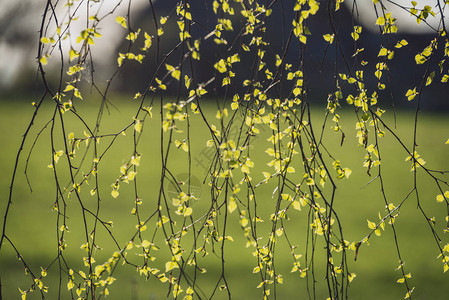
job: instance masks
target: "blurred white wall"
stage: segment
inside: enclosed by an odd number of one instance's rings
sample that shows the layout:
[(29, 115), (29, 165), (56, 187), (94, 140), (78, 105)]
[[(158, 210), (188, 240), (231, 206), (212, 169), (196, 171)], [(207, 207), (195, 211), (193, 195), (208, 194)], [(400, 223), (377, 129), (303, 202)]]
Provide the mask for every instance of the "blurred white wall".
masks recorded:
[(372, 31), (379, 31), (378, 26), (375, 25), (377, 19), (375, 7), (376, 5), (378, 16), (383, 16), (380, 3), (386, 8), (386, 12), (391, 12), (393, 18), (397, 19), (395, 23), (398, 27), (398, 33), (419, 34), (431, 33), (442, 28), (441, 17), (440, 10), (437, 3), (440, 2), (441, 8), (445, 17), (445, 21), (446, 29), (449, 29), (449, 7), (446, 5), (444, 0), (414, 0), (417, 2), (416, 9), (422, 10), (427, 5), (431, 7), (433, 12), (435, 12), (435, 17), (429, 14), (429, 15), (425, 22), (417, 23), (416, 18), (411, 15), (409, 11), (412, 7), (411, 0), (396, 0), (392, 1), (384, 0), (375, 5), (374, 5), (372, 0), (345, 0), (344, 4), (346, 5), (349, 10), (353, 12), (355, 18), (366, 28)]
[[(37, 60), (39, 31), (47, 0), (0, 0), (0, 86), (7, 86), (16, 82), (24, 68), (37, 69)], [(95, 44), (92, 48), (92, 53), (96, 69), (110, 68), (112, 63), (116, 63), (115, 50), (128, 32), (114, 20), (118, 15), (127, 16), (129, 0), (108, 0), (97, 2), (85, 0), (72, 0), (73, 4), (70, 8), (66, 6), (67, 0), (60, 0), (56, 7), (58, 25), (62, 28), (62, 35), (67, 34), (61, 44), (65, 62), (69, 61), (68, 53), (71, 47), (79, 51), (82, 44), (75, 42), (81, 32), (92, 25), (94, 21), (86, 19), (86, 15), (97, 15), (101, 20), (96, 30), (103, 36), (95, 39)], [(48, 11), (45, 26), (45, 36), (57, 38), (55, 34), (57, 26), (54, 18)], [(50, 45), (45, 45), (51, 55), (46, 68), (51, 70), (52, 64), (59, 64), (61, 59), (58, 48), (50, 49)], [(135, 16), (144, 6), (148, 5), (148, 0), (133, 0), (130, 13)], [(73, 20), (68, 26), (69, 14), (79, 19)]]
[[(43, 9), (43, 1), (35, 0), (25, 0), (21, 1), (9, 0), (2, 0), (0, 3), (0, 86), (6, 86), (14, 83), (19, 72), (25, 65), (31, 65), (34, 61), (37, 51), (37, 33), (40, 20), (40, 16)], [(31, 50), (35, 50), (34, 54)]]

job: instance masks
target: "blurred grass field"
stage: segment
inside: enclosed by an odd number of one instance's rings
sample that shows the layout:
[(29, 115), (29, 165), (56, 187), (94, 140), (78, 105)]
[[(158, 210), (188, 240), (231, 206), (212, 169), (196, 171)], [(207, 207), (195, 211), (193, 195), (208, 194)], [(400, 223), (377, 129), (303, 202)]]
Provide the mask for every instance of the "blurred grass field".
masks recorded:
[[(30, 158), (28, 174), (33, 192), (31, 192), (24, 175), (25, 161), (34, 138), (51, 116), (52, 104), (43, 107), (28, 138), (19, 166), (14, 192), (13, 203), (8, 219), (7, 232), (34, 272), (40, 272), (40, 267), (48, 265), (57, 256), (56, 215), (51, 209), (56, 196), (51, 169), (46, 167), (51, 161), (49, 127), (42, 132)], [(367, 185), (377, 174), (374, 169), (369, 177), (363, 165), (365, 151), (357, 146), (355, 126), (356, 119), (353, 112), (344, 110), (340, 113), (342, 126), (346, 136), (344, 144), (340, 147), (341, 137), (330, 129), (331, 123), (327, 124), (324, 134), (324, 144), (334, 157), (352, 170), (350, 178), (339, 182), (335, 206), (343, 225), (345, 240), (357, 242), (370, 232), (366, 220), (378, 221), (378, 212), (385, 216), (385, 203), (381, 196), (378, 179)], [(403, 205), (396, 223), (399, 246), (407, 271), (412, 274), (411, 285), (415, 287), (414, 299), (446, 299), (449, 294), (449, 273), (444, 274), (438, 251), (426, 221), (417, 208), (416, 198), (412, 195)], [(395, 281), (402, 276), (395, 269), (399, 266), (392, 230), (388, 225), (380, 237), (374, 236), (370, 239), (370, 246), (361, 246), (356, 263), (350, 253), (349, 269), (357, 275), (350, 288), (349, 293), (351, 299), (402, 299), (406, 292), (405, 287)], [(120, 165), (133, 154), (132, 134), (118, 137), (115, 145), (106, 154), (100, 170), (103, 199), (100, 216), (114, 221), (113, 232), (118, 241), (123, 244), (134, 232), (135, 219), (130, 213), (134, 203), (131, 185), (121, 185), (119, 198), (114, 199), (110, 196), (111, 184), (119, 175)], [(2, 101), (0, 105), (1, 150), (0, 169), (1, 215), (4, 216), (15, 157), (23, 134), (34, 110), (32, 106), (21, 102), (9, 103)], [(262, 291), (256, 289), (261, 277), (251, 272), (257, 263), (251, 253), (253, 248), (245, 248), (246, 241), (238, 225), (238, 214), (230, 215), (229, 233), (235, 241), (226, 245), (226, 274), (232, 296), (236, 299), (262, 299)], [(153, 212), (160, 184), (160, 122), (157, 104), (153, 109), (153, 118), (145, 121), (143, 133), (137, 149), (143, 156), (138, 172), (139, 197), (143, 199), (142, 214)], [(388, 132), (380, 144), (383, 178), (388, 201), (398, 205), (413, 188), (414, 181), (409, 162), (405, 161), (407, 154)], [(430, 169), (449, 170), (449, 145), (443, 144), (449, 137), (449, 120), (445, 114), (422, 113), (418, 123), (418, 151)], [(167, 285), (161, 285), (155, 280), (141, 278), (133, 267), (120, 265), (114, 276), (118, 279), (109, 289), (111, 293), (108, 299), (161, 299), (167, 297)], [(19, 288), (26, 289), (31, 283), (9, 245), (5, 243), (0, 254), (0, 272), (3, 299), (20, 299)], [(277, 271), (284, 275), (284, 284), (277, 289), (278, 299), (306, 299), (306, 280), (289, 273), (293, 263), (286, 244), (280, 241), (276, 253)], [(202, 119), (195, 114), (191, 119), (192, 174), (200, 180), (204, 179), (211, 156), (206, 154), (206, 142), (210, 137)], [(442, 247), (449, 241), (442, 231), (447, 210), (444, 204), (434, 201), (438, 192), (434, 183), (420, 170), (417, 177), (421, 203), (429, 217), (435, 217), (438, 234), (443, 237)], [(68, 222), (70, 232), (66, 235), (69, 248), (64, 255), (73, 268), (82, 268), (82, 251), (79, 247), (83, 240), (82, 225), (79, 220), (81, 216), (75, 200), (71, 199), (68, 204), (71, 209)], [(104, 113), (101, 133), (116, 132), (131, 122), (137, 108), (136, 103), (115, 100), (109, 112)], [(304, 255), (307, 214), (305, 209), (291, 216), (285, 230)], [(263, 138), (254, 139), (252, 154), (255, 165), (250, 174), (256, 182), (263, 179), (261, 172), (270, 158), (264, 151), (270, 144)], [(414, 112), (398, 111), (396, 115), (396, 132), (407, 147), (411, 147), (413, 140)], [(267, 221), (259, 227), (260, 232), (270, 227), (268, 219), (275, 203), (272, 197), (274, 184), (266, 184), (258, 188), (258, 209)], [(210, 295), (221, 274), (219, 259), (212, 254), (203, 261), (209, 273), (199, 279), (206, 295)], [(169, 168), (175, 174), (188, 172), (187, 155), (179, 149), (170, 151)], [(59, 268), (55, 262), (44, 281), (49, 287), (48, 299), (55, 299), (58, 291)], [(91, 127), (95, 124), (99, 103), (92, 101), (76, 108)], [(98, 236), (98, 242), (103, 248), (96, 257), (98, 262), (107, 259), (115, 249), (110, 239)], [(198, 215), (209, 206), (208, 185), (203, 184), (200, 199), (194, 208)], [(82, 137), (83, 126), (76, 118), (68, 117), (66, 121), (70, 131)], [(323, 273), (317, 272), (315, 279), (318, 283), (317, 297), (324, 299), (327, 292)], [(315, 107), (312, 112), (315, 129), (319, 132), (325, 112)], [(215, 106), (211, 104), (202, 106), (209, 122), (217, 124)], [(391, 128), (395, 128), (393, 112), (387, 112), (386, 119)], [(66, 278), (62, 275), (62, 294), (67, 297)], [(221, 290), (213, 299), (225, 299), (228, 293)], [(40, 299), (39, 292), (33, 292), (26, 299)], [(106, 147), (108, 138), (103, 138), (101, 147)], [(322, 245), (317, 243), (317, 254), (322, 250)], [(318, 260), (317, 269), (323, 265)]]

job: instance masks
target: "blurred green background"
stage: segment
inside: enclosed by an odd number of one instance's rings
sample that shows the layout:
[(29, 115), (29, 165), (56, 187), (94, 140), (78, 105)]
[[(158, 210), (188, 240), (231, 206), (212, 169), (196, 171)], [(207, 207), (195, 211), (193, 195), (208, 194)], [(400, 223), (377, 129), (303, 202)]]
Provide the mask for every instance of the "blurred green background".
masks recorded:
[[(43, 106), (28, 137), (19, 165), (10, 212), (8, 216), (7, 233), (33, 271), (39, 273), (41, 266), (48, 266), (57, 256), (56, 213), (52, 211), (56, 191), (52, 171), (47, 166), (51, 161), (49, 127), (42, 132), (30, 157), (28, 172), (32, 193), (24, 175), (25, 162), (34, 139), (53, 113), (53, 104), (48, 100)], [(342, 222), (345, 239), (351, 242), (360, 240), (370, 232), (367, 226), (367, 219), (378, 222), (378, 212), (385, 216), (385, 203), (381, 196), (378, 179), (367, 185), (378, 172), (374, 168), (369, 177), (363, 165), (365, 150), (357, 146), (354, 111), (344, 110), (340, 112), (342, 126), (346, 136), (344, 144), (340, 146), (341, 136), (330, 129), (331, 123), (325, 124), (324, 144), (334, 157), (352, 170), (350, 178), (338, 182), (335, 208)], [(444, 274), (438, 250), (427, 223), (417, 207), (417, 199), (413, 194), (405, 202), (396, 221), (398, 241), (407, 274), (411, 273), (410, 286), (415, 288), (413, 295), (415, 299), (446, 299), (449, 294), (448, 273)], [(369, 247), (362, 245), (355, 262), (351, 251), (348, 255), (350, 271), (357, 274), (349, 290), (350, 299), (401, 299), (406, 295), (405, 287), (395, 281), (402, 276), (396, 269), (399, 264), (392, 229), (387, 225), (381, 236), (372, 236)], [(134, 235), (136, 220), (130, 213), (134, 205), (132, 186), (121, 183), (119, 198), (110, 197), (111, 185), (120, 174), (120, 167), (133, 153), (132, 130), (125, 136), (120, 135), (100, 165), (99, 174), (102, 198), (100, 216), (105, 220), (114, 220), (113, 233), (121, 246)], [(236, 299), (262, 299), (262, 290), (256, 288), (260, 281), (260, 275), (251, 273), (257, 263), (252, 254), (253, 248), (245, 248), (246, 241), (238, 222), (239, 216), (235, 211), (229, 218), (227, 233), (235, 239), (225, 246), (225, 272), (231, 294)], [(1, 200), (0, 215), (4, 215), (16, 153), (34, 110), (30, 103), (0, 101), (0, 143), (2, 148), (0, 162), (0, 184)], [(146, 119), (137, 150), (143, 155), (137, 178), (139, 196), (143, 201), (140, 214), (145, 217), (154, 211), (160, 183), (160, 125), (159, 106), (153, 105), (153, 119)], [(414, 181), (409, 162), (405, 161), (407, 154), (388, 131), (380, 144), (383, 178), (388, 202), (398, 205), (413, 188)], [(421, 113), (418, 124), (418, 151), (430, 169), (449, 170), (448, 150), (449, 122), (445, 114)], [(161, 299), (167, 297), (168, 285), (140, 277), (133, 266), (120, 264), (113, 276), (118, 280), (110, 286), (108, 299)], [(290, 273), (293, 262), (287, 244), (280, 236), (276, 252), (276, 270), (283, 275), (284, 283), (276, 288), (278, 299), (305, 299), (307, 280), (299, 278), (298, 273)], [(10, 246), (6, 242), (0, 254), (2, 292), (4, 299), (20, 299), (19, 288), (26, 289), (32, 284)], [(199, 115), (192, 115), (190, 122), (192, 163), (192, 174), (201, 181), (205, 178), (207, 166), (212, 157), (204, 152), (210, 134)], [(447, 210), (444, 204), (436, 202), (435, 197), (439, 193), (434, 182), (419, 169), (417, 176), (421, 204), (429, 217), (435, 217), (437, 233), (443, 238), (442, 247), (449, 239), (443, 232)], [(74, 197), (67, 201), (69, 207), (66, 260), (73, 269), (83, 270), (81, 245), (84, 237), (79, 206)], [(137, 103), (117, 97), (103, 116), (101, 133), (116, 133), (130, 123), (137, 110)], [(407, 146), (411, 147), (413, 139), (414, 112), (406, 111), (387, 111), (385, 119)], [(297, 253), (305, 254), (307, 212), (305, 208), (289, 215), (290, 219), (284, 227), (293, 244), (298, 246)], [(269, 217), (275, 205), (272, 195), (275, 185), (271, 183), (260, 186), (256, 191), (259, 211), (265, 222), (260, 224), (259, 233), (265, 243), (270, 227)], [(208, 272), (197, 281), (208, 297), (221, 276), (220, 258), (212, 253), (201, 261)], [(269, 145), (265, 138), (254, 138), (252, 154), (255, 167), (250, 171), (255, 183), (262, 180), (262, 172), (270, 158), (264, 151)], [(327, 291), (323, 270), (325, 259), (322, 241), (317, 242), (316, 265), (317, 299), (325, 299)], [(96, 251), (95, 258), (99, 264), (108, 259), (117, 249), (101, 227), (96, 238), (103, 250)], [(168, 168), (175, 174), (188, 172), (187, 154), (180, 149), (171, 149)], [(90, 126), (94, 126), (100, 102), (95, 99), (89, 99), (77, 106), (77, 111)], [(43, 284), (49, 286), (48, 299), (55, 299), (58, 292), (59, 268), (56, 262), (49, 270)], [(199, 218), (208, 207), (211, 198), (207, 184), (202, 184), (200, 198), (194, 206), (194, 216)], [(74, 132), (77, 137), (83, 137), (83, 124), (73, 116), (66, 113), (67, 133)], [(325, 111), (318, 107), (311, 109), (315, 131), (320, 132)], [(202, 106), (208, 121), (218, 125), (219, 121), (215, 118), (216, 104), (204, 102)], [(160, 233), (156, 238), (160, 248), (155, 265), (163, 271), (164, 240)], [(67, 275), (62, 274), (61, 290), (64, 299), (69, 297), (66, 286)], [(228, 293), (218, 290), (213, 299), (226, 299)], [(111, 139), (104, 137), (99, 147), (104, 150)], [(28, 295), (27, 299), (40, 299), (38, 291)], [(69, 177), (61, 171), (61, 182), (66, 183)], [(175, 139), (185, 138), (185, 132), (175, 134)], [(150, 240), (152, 232), (150, 227), (145, 238)], [(95, 208), (97, 202), (93, 201), (86, 206)], [(82, 189), (86, 198), (90, 188)], [(86, 160), (93, 159), (92, 153), (88, 153)]]

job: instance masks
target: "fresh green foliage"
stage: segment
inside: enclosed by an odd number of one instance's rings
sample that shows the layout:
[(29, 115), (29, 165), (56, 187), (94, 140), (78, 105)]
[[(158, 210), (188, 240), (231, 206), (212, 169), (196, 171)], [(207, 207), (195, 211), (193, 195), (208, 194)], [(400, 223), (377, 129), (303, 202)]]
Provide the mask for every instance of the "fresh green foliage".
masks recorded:
[[(419, 288), (405, 259), (408, 248), (401, 246), (401, 218), (421, 219), (432, 240), (431, 246), (444, 274), (449, 268), (449, 225), (448, 170), (421, 145), (420, 110), (422, 92), (437, 79), (444, 83), (448, 43), (445, 29), (435, 30), (435, 38), (409, 63), (426, 66), (421, 85), (408, 89), (401, 101), (416, 101), (416, 113), (411, 124), (401, 133), (380, 96), (385, 89), (391, 88), (390, 73), (394, 60), (411, 45), (396, 34), (399, 30), (394, 17), (379, 1), (372, 1), (379, 14), (375, 23), (380, 29), (381, 40), (375, 61), (359, 60), (364, 29), (356, 24), (351, 32), (340, 32), (333, 24), (333, 16), (338, 15), (342, 1), (323, 3), (313, 0), (296, 0), (285, 20), (284, 32), (288, 37), (279, 53), (273, 52), (266, 31), (278, 10), (285, 16), (284, 6), (249, 0), (213, 0), (212, 7), (216, 25), (196, 32), (202, 17), (194, 14), (188, 1), (179, 1), (168, 16), (159, 15), (149, 0), (154, 32), (134, 26), (132, 15), (117, 16), (113, 10), (102, 16), (88, 9), (86, 26), (67, 53), (59, 52), (60, 79), (56, 85), (47, 80), (47, 66), (60, 41), (70, 37), (70, 22), (76, 22), (78, 10), (71, 10), (76, 1), (68, 1), (65, 14), (59, 16), (49, 0), (43, 16), (39, 42), (38, 67), (44, 86), (42, 97), (32, 104), (35, 110), (27, 127), (13, 167), (11, 186), (5, 210), (0, 248), (2, 257), (17, 257), (29, 280), (17, 292), (23, 298), (37, 294), (44, 298), (54, 289), (59, 298), (96, 299), (110, 295), (112, 289), (123, 280), (121, 269), (132, 269), (142, 278), (165, 288), (166, 296), (185, 299), (233, 297), (234, 274), (228, 269), (237, 255), (246, 257), (239, 276), (256, 276), (256, 283), (248, 288), (264, 299), (277, 298), (287, 282), (312, 298), (340, 299), (349, 297), (352, 285), (369, 270), (357, 269), (357, 263), (368, 251), (370, 243), (378, 243), (388, 235), (393, 244), (397, 273), (393, 283), (399, 283), (403, 298), (412, 298)], [(23, 234), (13, 226), (21, 225), (18, 173), (25, 159), (25, 177), (31, 188), (33, 180), (28, 168), (37, 151), (41, 166), (52, 178), (46, 182), (53, 198), (45, 199), (45, 211), (33, 210), (53, 232), (52, 243), (39, 246), (53, 248), (53, 259), (37, 267), (30, 264), (20, 241)], [(352, 37), (354, 53), (350, 58), (343, 57), (345, 69), (335, 69), (335, 84), (323, 107), (311, 109), (313, 91), (309, 90), (306, 52), (315, 34), (312, 21), (322, 9), (327, 9), (331, 25), (326, 34), (318, 37), (323, 46), (340, 51), (343, 34)], [(104, 85), (97, 83), (89, 61), (97, 40), (102, 38), (101, 19), (114, 18), (127, 46), (113, 63), (116, 69)], [(127, 64), (145, 65), (145, 59), (152, 59), (158, 67), (150, 72), (145, 90), (120, 96), (131, 105), (131, 113), (115, 114), (112, 120), (106, 116), (121, 108), (109, 97), (116, 76)], [(351, 195), (361, 198), (360, 185), (349, 185), (352, 176), (367, 176), (363, 181), (381, 204), (381, 209), (364, 211)], [(216, 49), (208, 80), (199, 82), (197, 72), (208, 46)], [(436, 15), (431, 7), (418, 8), (415, 2), (408, 9), (419, 24)], [(166, 54), (160, 48), (170, 36), (176, 36), (176, 45)], [(351, 218), (357, 218), (364, 228), (351, 231), (346, 226)], [(60, 282), (51, 287), (46, 279), (49, 273), (56, 273)], [(389, 157), (388, 147), (399, 147), (400, 159)], [(240, 68), (244, 58), (253, 60), (250, 71)], [(410, 182), (405, 191), (396, 189), (398, 180)], [(92, 102), (99, 98), (95, 117), (91, 119)], [(300, 59), (291, 60), (288, 54), (295, 47)], [(447, 136), (435, 136), (442, 147)], [(402, 212), (412, 205), (418, 208), (409, 214)], [(341, 150), (348, 142), (352, 147), (349, 153)], [(35, 234), (42, 237), (47, 231), (39, 228)], [(47, 32), (51, 25), (56, 25), (55, 34)], [(216, 106), (211, 114), (211, 100)], [(29, 156), (23, 158), (25, 148)]]

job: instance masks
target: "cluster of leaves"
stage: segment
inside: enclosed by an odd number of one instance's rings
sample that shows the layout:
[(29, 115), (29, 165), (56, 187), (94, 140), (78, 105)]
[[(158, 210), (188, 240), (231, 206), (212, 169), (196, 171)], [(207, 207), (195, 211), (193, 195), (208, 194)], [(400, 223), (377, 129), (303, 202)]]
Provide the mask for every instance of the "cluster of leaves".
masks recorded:
[[(51, 1), (47, 2), (40, 33), (39, 67), (46, 90), (36, 106), (31, 126), (43, 101), (52, 100), (55, 108), (51, 121), (51, 168), (54, 175), (56, 194), (53, 207), (57, 215), (58, 238), (57, 263), (42, 268), (40, 274), (31, 271), (8, 233), (6, 222), (13, 199), (11, 191), (0, 245), (7, 241), (14, 249), (32, 278), (31, 287), (20, 291), (24, 300), (27, 294), (39, 289), (43, 298), (49, 289), (43, 283), (48, 270), (59, 267), (61, 280), (67, 280), (67, 289), (74, 299), (93, 299), (108, 295), (119, 261), (138, 270), (141, 276), (155, 279), (166, 285), (173, 298), (212, 298), (220, 289), (232, 297), (225, 270), (226, 245), (235, 239), (227, 233), (233, 221), (240, 228), (248, 247), (252, 247), (254, 267), (251, 272), (260, 275), (261, 299), (273, 298), (283, 282), (283, 271), (275, 265), (279, 241), (286, 241), (292, 267), (285, 272), (298, 273), (298, 280), (306, 278), (310, 297), (316, 297), (316, 273), (324, 276), (329, 300), (347, 297), (349, 285), (357, 275), (350, 270), (349, 257), (357, 257), (360, 247), (367, 244), (373, 233), (378, 237), (389, 225), (395, 233), (395, 223), (401, 207), (413, 193), (419, 201), (416, 173), (420, 169), (432, 179), (440, 192), (436, 200), (449, 206), (448, 184), (442, 177), (447, 173), (428, 169), (417, 151), (415, 125), (413, 146), (405, 145), (383, 118), (385, 111), (379, 103), (379, 93), (387, 88), (390, 65), (396, 54), (408, 46), (408, 42), (395, 36), (398, 30), (394, 16), (378, 1), (373, 1), (379, 15), (375, 23), (380, 29), (382, 40), (375, 63), (359, 59), (364, 49), (359, 45), (363, 30), (361, 25), (355, 24), (351, 33), (340, 32), (335, 28), (333, 16), (339, 13), (341, 1), (296, 0), (292, 8), (292, 20), (285, 20), (287, 37), (282, 53), (273, 53), (266, 31), (273, 17), (273, 10), (284, 10), (277, 0), (266, 4), (252, 0), (213, 0), (212, 7), (217, 22), (202, 35), (195, 34), (193, 28), (202, 24), (201, 17), (193, 14), (188, 1), (179, 1), (169, 16), (160, 16), (153, 10), (154, 32), (131, 28), (131, 14), (117, 17), (112, 10), (103, 16), (96, 14), (88, 15), (86, 26), (67, 53), (60, 52), (63, 62), (68, 58), (69, 66), (62, 64), (59, 85), (55, 88), (46, 79), (45, 66), (50, 56), (70, 34), (70, 23), (76, 21), (76, 6), (81, 1), (66, 1), (67, 23), (57, 23), (55, 35), (47, 34), (47, 25), (60, 19)], [(367, 151), (362, 164), (369, 174), (373, 172), (383, 192), (381, 140), (387, 134), (392, 135), (403, 148), (415, 181), (414, 189), (399, 203), (391, 203), (383, 191), (385, 214), (378, 213), (379, 223), (368, 220), (368, 234), (358, 241), (346, 241), (336, 205), (338, 181), (348, 178), (353, 172), (325, 148), (326, 142), (312, 119), (304, 52), (314, 34), (311, 20), (320, 10), (328, 10), (331, 31), (319, 38), (324, 47), (341, 48), (341, 35), (346, 34), (352, 38), (354, 46), (353, 67), (346, 60), (345, 70), (336, 70), (334, 91), (330, 91), (324, 111), (323, 129), (331, 118), (333, 131), (345, 139), (339, 111), (343, 104), (352, 107), (357, 118), (355, 128), (359, 146)], [(99, 133), (103, 110), (108, 104), (109, 87), (124, 65), (134, 63), (142, 64), (149, 51), (163, 43), (167, 27), (172, 22), (177, 30), (177, 43), (172, 52), (162, 55), (158, 49), (155, 59), (157, 63), (146, 90), (135, 95), (136, 113), (126, 126), (114, 133)], [(104, 88), (92, 80), (91, 85), (103, 99), (95, 126), (89, 126), (75, 108), (87, 99), (81, 84), (96, 40), (101, 38), (101, 20), (113, 17), (128, 43), (127, 52), (118, 52), (115, 71)], [(170, 164), (173, 155), (185, 157), (187, 173), (192, 174), (192, 139), (191, 118), (200, 118), (210, 134), (204, 144), (215, 153), (208, 166), (206, 180), (210, 189), (205, 210), (192, 205), (198, 200), (189, 183), (187, 192), (174, 175), (178, 167)], [(153, 118), (153, 107), (159, 107), (161, 155), (160, 181), (155, 208), (150, 211), (141, 208), (144, 201), (139, 194), (141, 161), (153, 159), (141, 151), (139, 142), (148, 119)], [(405, 95), (408, 101), (416, 99), (418, 112), (421, 92), (438, 76), (431, 69), (437, 59), (442, 83), (448, 81), (446, 58), (449, 54), (447, 33), (444, 28), (435, 32), (435, 39), (415, 56), (416, 64), (427, 66), (421, 86), (410, 88)], [(112, 226), (113, 222), (101, 219), (100, 210), (108, 198), (121, 198), (120, 185), (130, 184), (135, 230), (125, 242), (116, 239)], [(104, 157), (122, 135), (132, 135), (132, 151), (117, 171), (117, 178), (105, 188), (101, 183), (101, 169), (106, 163)], [(80, 245), (67, 244), (65, 236), (68, 231), (67, 198), (76, 199), (81, 209), (85, 241)], [(202, 259), (211, 252), (218, 256), (221, 273), (211, 294), (206, 296), (197, 280), (207, 269)], [(217, 58), (210, 66), (213, 76), (204, 82), (198, 82), (195, 71), (206, 45), (217, 48)], [(103, 228), (116, 247), (107, 261), (96, 263), (98, 228)], [(440, 247), (440, 234), (418, 201), (418, 206), (429, 224), (439, 250), (445, 273), (449, 268), (449, 244)], [(85, 269), (74, 270), (65, 255), (67, 247), (81, 247), (86, 253), (81, 259)], [(220, 90), (215, 124), (203, 109), (207, 96), (216, 97), (214, 89)], [(265, 185), (272, 186), (272, 212), (258, 211), (258, 203), (266, 196), (258, 191)], [(429, 6), (419, 9), (413, 1), (408, 9), (419, 23), (436, 14)], [(254, 160), (254, 142), (262, 138), (266, 144), (267, 164)], [(407, 299), (413, 291), (401, 257), (400, 248), (396, 242), (402, 277), (397, 281), (405, 285)], [(289, 223), (299, 214), (308, 220), (307, 228), (302, 232), (289, 232)], [(77, 136), (66, 121), (67, 114), (75, 116), (85, 128), (83, 135)], [(252, 62), (252, 68), (235, 76), (244, 57)], [(299, 248), (295, 242), (296, 236), (307, 236), (305, 248)], [(298, 61), (288, 61), (289, 51), (300, 53)], [(167, 62), (180, 50), (178, 65)], [(367, 74), (367, 63), (376, 65), (374, 74)], [(165, 188), (168, 182), (175, 186), (175, 196)], [(166, 96), (170, 89), (179, 91), (174, 99)], [(367, 83), (366, 77), (375, 78), (377, 85), (373, 87)], [(69, 177), (69, 185), (63, 186), (61, 175)], [(324, 252), (318, 252), (316, 242), (324, 243)], [(321, 270), (314, 264), (319, 259), (326, 266)], [(437, 47), (444, 47), (443, 57), (438, 58)], [(96, 199), (97, 206), (93, 209), (86, 203)], [(82, 192), (92, 185), (87, 196)], [(57, 137), (55, 126), (63, 133)], [(163, 244), (157, 237), (163, 235)]]

